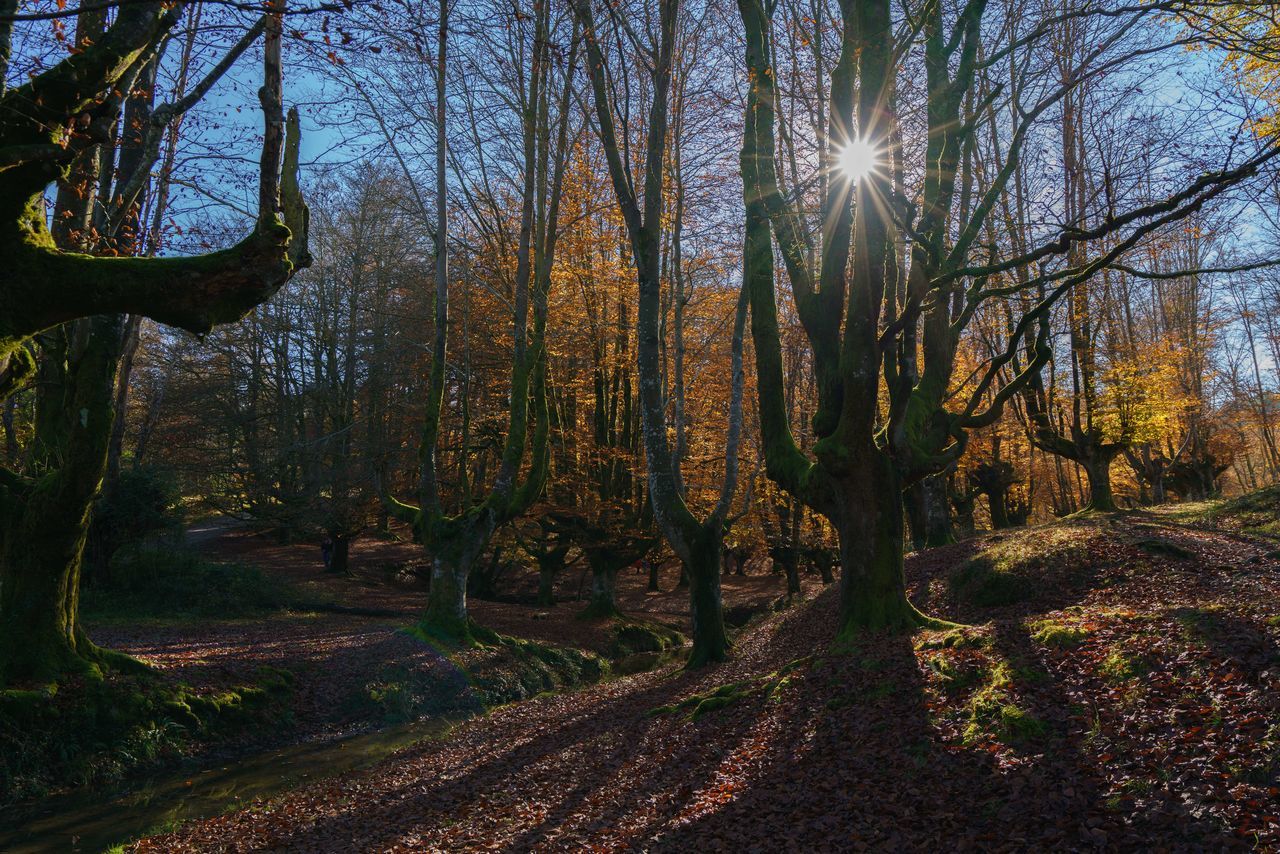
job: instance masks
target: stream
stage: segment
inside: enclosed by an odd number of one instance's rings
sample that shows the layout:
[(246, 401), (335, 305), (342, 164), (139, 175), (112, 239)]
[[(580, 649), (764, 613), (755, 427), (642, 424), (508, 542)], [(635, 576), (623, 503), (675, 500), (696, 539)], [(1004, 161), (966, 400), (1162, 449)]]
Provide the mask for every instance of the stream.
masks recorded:
[(0, 850), (9, 854), (29, 854), (33, 852), (98, 852), (151, 833), (162, 832), (182, 822), (218, 815), (260, 798), (270, 798), (305, 783), (370, 766), (398, 750), (445, 734), (454, 726), (451, 720), (437, 718), (325, 742), (295, 745), (200, 770), (178, 769), (114, 790), (82, 790), (0, 810)]
[[(0, 810), (0, 852), (7, 854), (35, 854), (39, 852), (99, 852), (146, 835), (165, 832), (183, 822), (219, 815), (262, 798), (271, 798), (303, 784), (372, 765), (404, 747), (446, 735), (457, 721), (447, 718), (434, 718), (335, 740), (298, 744), (200, 769), (173, 769), (114, 788), (79, 790)], [(651, 671), (686, 657), (687, 649), (636, 653), (613, 662), (610, 679)]]

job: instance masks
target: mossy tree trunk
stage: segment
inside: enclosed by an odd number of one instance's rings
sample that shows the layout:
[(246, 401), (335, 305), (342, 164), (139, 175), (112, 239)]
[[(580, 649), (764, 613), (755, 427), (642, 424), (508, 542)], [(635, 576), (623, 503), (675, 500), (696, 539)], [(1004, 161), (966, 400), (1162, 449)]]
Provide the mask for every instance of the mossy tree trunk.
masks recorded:
[(622, 616), (616, 597), (616, 578), (621, 567), (607, 555), (596, 554), (588, 557), (592, 579), (590, 595), (587, 606), (579, 615), (585, 619), (610, 619)]
[[(0, 256), (0, 393), (9, 394), (36, 369), (31, 337), (40, 335), (42, 360), (35, 435), (23, 473), (0, 469), (0, 683), (55, 681), (69, 674), (100, 674), (104, 665), (126, 666), (129, 658), (98, 649), (86, 638), (78, 619), (80, 572), (92, 505), (104, 477), (112, 428), (114, 387), (126, 311), (197, 332), (234, 320), (271, 295), (298, 268), (310, 263), (305, 246), (307, 213), (296, 184), (298, 121), (292, 112), (287, 129), (280, 100), (280, 15), (266, 15), (205, 79), (209, 83), (181, 105), (167, 105), (171, 118), (195, 103), (264, 30), (268, 35), (261, 102), (268, 131), (262, 154), (259, 220), (254, 232), (235, 248), (203, 256), (164, 259), (93, 257), (84, 251), (134, 252), (131, 240), (118, 240), (113, 226), (134, 220), (134, 208), (153, 163), (134, 141), (127, 142), (117, 168), (115, 147), (122, 108), (153, 65), (156, 51), (178, 14), (162, 3), (144, 2), (123, 7), (109, 28), (100, 10), (79, 15), (76, 53), (0, 98), (0, 161)], [(61, 180), (52, 234), (43, 213), (46, 186)]]
[[(572, 51), (563, 65), (553, 61), (550, 4), (543, 3), (535, 11), (524, 100), (520, 110), (524, 168), (512, 308), (512, 361), (506, 432), (499, 467), (485, 498), (469, 506), (470, 486), (463, 488), (464, 507), (455, 515), (446, 514), (439, 483), (438, 448), (447, 381), (449, 318), (449, 201), (447, 145), (437, 145), (435, 166), (436, 204), (434, 214), (435, 262), (434, 337), (425, 413), (419, 443), (420, 478), (416, 488), (418, 506), (398, 502), (380, 478), (377, 487), (389, 512), (414, 526), (415, 538), (431, 552), (433, 561), (432, 585), (420, 627), (428, 634), (469, 642), (471, 637), (465, 592), (471, 569), (498, 526), (517, 518), (532, 506), (545, 489), (548, 475), (550, 414), (547, 389), (546, 323), (564, 175), (570, 146), (568, 135), (576, 58)], [(440, 0), (435, 63), (435, 126), (442, 139), (447, 138), (448, 55), (451, 3)], [(557, 98), (552, 87), (557, 69), (561, 69), (561, 91)]]
[(916, 550), (947, 545), (955, 542), (948, 503), (946, 474), (940, 474), (920, 479), (903, 493), (908, 513), (912, 543)]
[(720, 568), (724, 534), (720, 531), (704, 525), (704, 530), (690, 545), (689, 567), (691, 619), (693, 639), (687, 666), (697, 667), (707, 663), (725, 661), (729, 653), (729, 642), (724, 623)]
[(77, 322), (53, 333), (65, 346), (52, 347), (46, 357), (59, 363), (49, 369), (60, 381), (46, 393), (46, 414), (39, 421), (38, 445), (48, 466), (43, 473), (28, 479), (10, 478), (0, 489), (0, 627), (0, 686), (26, 682), (51, 682), (68, 675), (100, 675), (103, 664), (124, 660), (96, 648), (87, 638), (79, 622), (80, 569), (92, 504), (104, 474), (112, 419), (111, 392), (121, 331), (118, 314)]
[(535, 555), (539, 573), (537, 604), (541, 606), (548, 607), (555, 605), (554, 585), (557, 577), (565, 568), (568, 546), (553, 546)]
[(904, 519), (900, 479), (891, 460), (873, 449), (855, 462), (848, 478), (841, 482), (837, 494), (838, 508), (831, 515), (839, 537), (842, 570), (839, 589), (841, 608), (840, 637), (847, 638), (865, 631), (909, 631), (926, 622), (907, 599), (903, 567)]
[(1085, 471), (1088, 482), (1089, 492), (1089, 500), (1085, 509), (1100, 512), (1112, 512), (1117, 509), (1112, 488), (1110, 468), (1115, 454), (1101, 454), (1096, 458), (1089, 458), (1082, 462), (1082, 467)]

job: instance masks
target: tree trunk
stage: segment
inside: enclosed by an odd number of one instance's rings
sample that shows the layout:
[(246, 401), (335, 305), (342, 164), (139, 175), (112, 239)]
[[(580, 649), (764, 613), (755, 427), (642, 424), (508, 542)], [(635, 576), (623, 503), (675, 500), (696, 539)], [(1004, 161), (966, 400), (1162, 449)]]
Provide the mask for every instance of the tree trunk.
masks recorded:
[[(84, 343), (73, 343), (74, 357), (60, 368), (65, 399), (49, 402), (50, 417), (37, 425), (43, 448), (57, 456), (60, 466), (38, 478), (25, 480), (0, 471), (0, 632), (0, 686), (23, 682), (50, 682), (64, 675), (101, 675), (101, 665), (122, 666), (133, 659), (98, 649), (88, 640), (78, 622), (80, 572), (92, 508), (104, 471), (112, 417), (111, 398), (120, 334), (119, 317), (107, 315), (79, 322), (70, 334)], [(66, 359), (66, 350), (47, 358)]]
[(1110, 468), (1112, 457), (1106, 456), (1101, 459), (1093, 459), (1087, 460), (1081, 464), (1085, 471), (1089, 488), (1089, 502), (1085, 509), (1089, 511), (1104, 512), (1116, 511), (1116, 507), (1111, 487)]
[(4, 558), (0, 573), (0, 686), (29, 682), (53, 682), (66, 675), (101, 675), (99, 654), (80, 629), (78, 621), (78, 598), (81, 555), (88, 526), (88, 504), (76, 498), (59, 496), (45, 480), (27, 497), (26, 506), (6, 527)]
[(656, 560), (652, 560), (649, 565), (649, 569), (648, 590), (652, 592), (660, 592), (659, 578), (660, 576), (660, 563)]
[(955, 543), (948, 504), (946, 475), (938, 474), (918, 481), (903, 493), (907, 509), (913, 546), (916, 551)]
[(693, 641), (687, 666), (695, 667), (714, 662), (722, 662), (728, 659), (729, 643), (723, 620), (721, 585), (721, 563), (723, 540), (720, 532), (704, 526), (698, 537), (690, 543), (690, 560), (687, 570), (690, 581), (690, 598)]
[(1006, 529), (1012, 527), (1007, 510), (1007, 491), (1003, 488), (991, 488), (987, 493), (992, 529), (997, 530)]
[(589, 556), (592, 573), (592, 585), (589, 603), (580, 616), (585, 619), (610, 618), (622, 616), (616, 601), (616, 578), (618, 570), (616, 563), (602, 558), (593, 559)]
[(775, 573), (780, 567), (785, 574), (787, 581), (787, 596), (794, 596), (801, 592), (799, 573), (798, 549), (791, 545), (780, 545), (770, 549)]
[(345, 534), (331, 534), (333, 548), (328, 569), (330, 573), (345, 575), (349, 575), (349, 562), (350, 536)]
[(537, 605), (544, 607), (550, 607), (555, 605), (554, 592), (554, 583), (556, 572), (555, 568), (545, 564), (539, 566), (539, 580), (537, 598)]
[(126, 320), (124, 332), (124, 340), (116, 382), (114, 405), (114, 416), (108, 451), (106, 477), (103, 491), (108, 495), (112, 495), (119, 480), (121, 458), (127, 419), (128, 400), (133, 367), (140, 340), (141, 316), (131, 314)]
[(841, 624), (839, 637), (846, 640), (864, 631), (905, 631), (921, 626), (926, 620), (907, 600), (903, 567), (904, 518), (900, 478), (889, 458), (873, 451), (863, 459), (852, 461), (852, 470), (840, 485), (837, 512), (830, 514), (839, 534), (842, 569), (840, 582)]
[(470, 564), (452, 563), (437, 557), (434, 561), (426, 611), (423, 617), (421, 626), (427, 634), (453, 641), (465, 641), (471, 637), (467, 611), (466, 592)]
[(473, 566), (485, 549), (494, 528), (491, 513), (481, 512), (451, 519), (438, 521), (438, 525), (448, 530), (437, 530), (430, 541), (435, 552), (427, 605), (421, 624), (423, 631), (432, 636), (461, 643), (472, 643), (467, 606), (467, 584)]
[(1167, 502), (1167, 497), (1164, 480), (1164, 472), (1161, 470), (1152, 473), (1151, 481), (1150, 485), (1151, 489), (1151, 501), (1153, 505), (1161, 505)]

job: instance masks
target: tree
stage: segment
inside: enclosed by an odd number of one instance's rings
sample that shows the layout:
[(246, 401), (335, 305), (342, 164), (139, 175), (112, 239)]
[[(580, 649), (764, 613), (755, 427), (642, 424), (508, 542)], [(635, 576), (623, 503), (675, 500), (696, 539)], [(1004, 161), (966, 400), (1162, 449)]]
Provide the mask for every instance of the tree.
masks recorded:
[[(40, 335), (42, 382), (37, 402), (34, 445), (24, 472), (0, 469), (0, 685), (31, 681), (54, 681), (67, 674), (100, 674), (103, 667), (126, 665), (124, 657), (99, 649), (86, 637), (78, 618), (79, 575), (91, 507), (104, 474), (113, 418), (114, 383), (125, 311), (198, 332), (234, 319), (273, 293), (296, 269), (306, 265), (306, 209), (297, 186), (298, 119), (292, 111), (287, 128), (281, 105), (280, 6), (255, 29), (267, 32), (261, 101), (266, 128), (260, 168), (258, 223), (252, 234), (232, 249), (197, 257), (157, 258), (96, 257), (84, 251), (115, 251), (118, 235), (105, 213), (124, 221), (136, 201), (135, 178), (152, 165), (136, 148), (122, 150), (118, 187), (101, 162), (113, 158), (122, 109), (182, 9), (148, 2), (125, 5), (108, 28), (104, 10), (83, 10), (77, 24), (77, 51), (0, 99), (0, 203), (5, 211), (0, 238), (6, 263), (0, 277), (0, 386), (7, 393), (29, 378), (37, 365), (29, 341)], [(44, 212), (44, 191), (56, 179), (61, 184), (52, 233)]]
[[(950, 9), (934, 2), (911, 11), (896, 34), (889, 0), (848, 0), (839, 4), (843, 28), (830, 80), (829, 113), (816, 123), (817, 141), (810, 149), (821, 178), (783, 188), (777, 166), (779, 95), (772, 39), (772, 6), (753, 0), (738, 2), (746, 34), (747, 105), (742, 157), (746, 227), (744, 262), (750, 295), (763, 445), (769, 477), (833, 522), (841, 541), (841, 637), (873, 629), (906, 630), (930, 622), (907, 601), (903, 572), (902, 488), (950, 466), (964, 450), (969, 431), (997, 421), (1010, 397), (1038, 373), (1049, 357), (1049, 313), (1061, 299), (1111, 265), (1153, 231), (1187, 217), (1247, 178), (1280, 153), (1273, 141), (1210, 168), (1099, 218), (1046, 224), (1020, 248), (998, 240), (982, 246), (1023, 156), (1052, 132), (1051, 113), (1084, 83), (1157, 50), (1182, 47), (1175, 38), (1155, 46), (1131, 40), (1136, 27), (1153, 20), (1153, 8), (1082, 8), (1039, 18), (1011, 5), (1002, 11), (978, 0)], [(776, 241), (813, 354), (819, 399), (811, 428), (817, 438), (812, 459), (800, 450), (786, 422), (772, 241)], [(951, 401), (958, 343), (984, 302), (1022, 296), (1008, 341), (957, 403)], [(1027, 77), (1022, 62), (1063, 22), (1081, 18), (1099, 24), (1089, 51), (1057, 82)], [(912, 105), (900, 97), (914, 47), (927, 84), (915, 115), (923, 128), (923, 152), (906, 149), (900, 115)], [(977, 176), (968, 157), (988, 137), (1001, 156)], [(1003, 46), (986, 36), (987, 26), (1009, 39)], [(816, 222), (810, 224), (807, 204), (816, 192)], [(1007, 61), (1014, 80), (995, 79)], [(1014, 375), (990, 393), (1008, 366)], [(904, 185), (908, 173), (919, 178), (913, 190)], [(909, 252), (898, 252), (900, 238), (909, 241)]]
[[(464, 642), (471, 639), (466, 603), (467, 577), (497, 527), (521, 515), (542, 495), (549, 469), (546, 329), (548, 304), (569, 135), (569, 112), (577, 37), (572, 37), (558, 98), (555, 93), (551, 9), (548, 0), (535, 1), (531, 16), (518, 9), (512, 13), (521, 39), (528, 39), (527, 79), (518, 81), (518, 102), (523, 176), (515, 274), (510, 300), (513, 348), (508, 423), (499, 470), (486, 497), (454, 514), (447, 513), (441, 499), (437, 454), (446, 385), (449, 324), (449, 243), (446, 116), (450, 3), (440, 0), (435, 69), (436, 186), (435, 235), (435, 327), (427, 406), (419, 444), (420, 476), (417, 506), (406, 504), (386, 493), (383, 500), (394, 515), (412, 525), (417, 539), (431, 551), (433, 563), (430, 592), (421, 627), (431, 634)], [(521, 477), (526, 448), (531, 454), (528, 469)]]
[(630, 146), (622, 147), (608, 66), (590, 0), (575, 0), (575, 11), (583, 29), (598, 132), (620, 212), (625, 223), (639, 286), (637, 364), (642, 431), (648, 475), (650, 500), (658, 527), (689, 575), (693, 642), (688, 667), (726, 660), (729, 646), (724, 626), (720, 584), (720, 569), (726, 524), (736, 486), (738, 448), (742, 427), (742, 345), (746, 315), (745, 291), (739, 301), (734, 330), (734, 382), (725, 455), (725, 475), (716, 505), (704, 519), (698, 519), (685, 501), (679, 469), (679, 457), (668, 437), (661, 353), (662, 265), (661, 254), (672, 70), (680, 8), (679, 0), (660, 0), (656, 43), (639, 49), (649, 74), (651, 96), (638, 194), (629, 159)]

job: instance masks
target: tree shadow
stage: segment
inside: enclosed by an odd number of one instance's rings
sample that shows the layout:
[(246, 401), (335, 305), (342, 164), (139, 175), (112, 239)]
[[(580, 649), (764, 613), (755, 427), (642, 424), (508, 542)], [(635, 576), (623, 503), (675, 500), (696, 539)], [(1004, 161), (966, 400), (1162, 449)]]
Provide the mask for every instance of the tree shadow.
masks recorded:
[(1256, 683), (1264, 671), (1280, 662), (1280, 648), (1267, 630), (1256, 621), (1249, 620), (1220, 608), (1182, 607), (1170, 610), (1168, 614), (1191, 636), (1206, 645), (1212, 654), (1227, 661), (1244, 673), (1249, 680)]
[(1046, 729), (1038, 746), (1037, 775), (1046, 781), (1058, 781), (1060, 798), (1072, 793), (1062, 812), (1049, 808), (1044, 816), (1060, 822), (1060, 815), (1072, 816), (1075, 831), (1065, 839), (1100, 847), (1144, 848), (1158, 840), (1169, 843), (1215, 845), (1224, 842), (1221, 826), (1192, 814), (1182, 800), (1173, 796), (1138, 798), (1127, 795), (1105, 795), (1100, 786), (1106, 754), (1096, 758), (1086, 747), (1086, 739), (1105, 736), (1105, 726), (1096, 702), (1114, 702), (1116, 698), (1103, 695), (1085, 698), (1085, 703), (1073, 699), (1054, 670), (1046, 665), (1024, 622), (1006, 621), (995, 624), (994, 649), (1009, 665), (1019, 697)]
[[(321, 818), (287, 840), (290, 847), (329, 846), (336, 840), (361, 850), (382, 849), (444, 829), (463, 826), (488, 833), (514, 803), (530, 797), (531, 790), (540, 793), (524, 824), (510, 827), (512, 850), (525, 850), (544, 842), (592, 800), (619, 799), (624, 806), (647, 797), (669, 768), (648, 758), (663, 746), (659, 734), (668, 727), (663, 719), (647, 715), (652, 709), (675, 702), (696, 687), (696, 679), (680, 676), (651, 683), (642, 677), (634, 690), (624, 690), (611, 699), (570, 712), (558, 711), (550, 700), (542, 704), (548, 719), (534, 728), (532, 738), (513, 737), (511, 745), (495, 744), (483, 720), (473, 742), (463, 733), (464, 744), (455, 742), (409, 749), (395, 758), (397, 784), (379, 789), (373, 801), (355, 794), (348, 809)], [(718, 757), (711, 755), (699, 761), (682, 763), (682, 780), (699, 774)], [(604, 832), (611, 824), (607, 821), (581, 829), (588, 839)], [(537, 714), (538, 701), (516, 711), (517, 715)], [(466, 838), (450, 840), (450, 847), (469, 845)], [(369, 788), (353, 780), (346, 780), (357, 792)], [(554, 804), (544, 793), (554, 792)]]
[(767, 769), (730, 802), (660, 834), (653, 849), (679, 851), (730, 843), (766, 842), (774, 850), (942, 848), (961, 849), (1141, 846), (1156, 838), (1171, 841), (1213, 839), (1219, 829), (1180, 810), (1167, 810), (1136, 829), (1100, 800), (1097, 784), (1089, 775), (1090, 761), (1080, 749), (1080, 724), (1053, 674), (1039, 663), (1027, 632), (1015, 622), (997, 625), (994, 650), (1010, 664), (1019, 695), (1044, 725), (1043, 732), (1015, 743), (1013, 755), (998, 755), (981, 742), (966, 746), (943, 732), (955, 732), (955, 722), (934, 717), (941, 711), (927, 689), (909, 638), (868, 638), (852, 655), (827, 658), (806, 675), (796, 696), (787, 698), (792, 723), (769, 749)]

